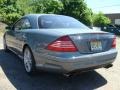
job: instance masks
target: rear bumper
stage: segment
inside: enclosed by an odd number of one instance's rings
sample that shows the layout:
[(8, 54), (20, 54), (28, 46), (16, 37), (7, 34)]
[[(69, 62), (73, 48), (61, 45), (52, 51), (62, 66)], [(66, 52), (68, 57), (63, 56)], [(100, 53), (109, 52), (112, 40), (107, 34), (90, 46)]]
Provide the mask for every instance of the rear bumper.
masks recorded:
[(49, 54), (43, 55), (37, 54), (37, 58), (34, 59), (38, 60), (36, 62), (36, 66), (38, 69), (42, 69), (44, 70), (58, 72), (63, 73), (67, 73), (78, 70), (82, 70), (86, 69), (93, 68), (93, 69), (97, 67), (97, 68), (102, 67), (105, 65), (107, 65), (113, 63), (116, 57), (117, 53), (118, 52), (114, 49), (110, 50), (105, 52), (93, 54), (82, 55), (78, 55), (73, 57), (72, 55), (71, 59), (69, 56), (65, 57), (64, 57), (60, 54), (59, 53), (57, 57), (56, 55), (54, 56)]

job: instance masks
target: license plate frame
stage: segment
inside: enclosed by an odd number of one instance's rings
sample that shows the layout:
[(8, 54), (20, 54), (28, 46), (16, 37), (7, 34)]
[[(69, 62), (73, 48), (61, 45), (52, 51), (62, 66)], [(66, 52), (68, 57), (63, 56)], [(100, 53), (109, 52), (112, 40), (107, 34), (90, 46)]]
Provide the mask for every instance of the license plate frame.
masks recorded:
[(96, 41), (90, 41), (90, 45), (91, 51), (102, 51), (102, 42), (98, 40), (94, 40)]

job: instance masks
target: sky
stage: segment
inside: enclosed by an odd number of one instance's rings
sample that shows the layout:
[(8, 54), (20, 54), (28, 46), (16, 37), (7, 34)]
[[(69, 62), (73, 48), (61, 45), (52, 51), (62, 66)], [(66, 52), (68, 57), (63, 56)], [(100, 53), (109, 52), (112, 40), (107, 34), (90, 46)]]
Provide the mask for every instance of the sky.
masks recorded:
[(85, 1), (87, 4), (89, 8), (91, 8), (94, 13), (97, 13), (101, 11), (102, 12), (106, 14), (109, 13), (120, 13), (120, 0), (85, 0)]

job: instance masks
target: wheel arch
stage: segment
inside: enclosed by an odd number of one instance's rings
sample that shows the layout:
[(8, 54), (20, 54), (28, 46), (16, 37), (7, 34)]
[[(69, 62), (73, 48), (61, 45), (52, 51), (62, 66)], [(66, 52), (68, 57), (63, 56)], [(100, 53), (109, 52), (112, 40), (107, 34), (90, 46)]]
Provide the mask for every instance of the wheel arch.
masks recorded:
[(35, 61), (34, 54), (31, 48), (28, 44), (24, 44), (23, 47), (22, 53), (24, 53), (25, 48), (28, 47), (30, 49), (30, 53), (31, 52), (34, 59)]
[(25, 44), (23, 45), (22, 54), (27, 46), (30, 50), (31, 50), (30, 46), (28, 44)]

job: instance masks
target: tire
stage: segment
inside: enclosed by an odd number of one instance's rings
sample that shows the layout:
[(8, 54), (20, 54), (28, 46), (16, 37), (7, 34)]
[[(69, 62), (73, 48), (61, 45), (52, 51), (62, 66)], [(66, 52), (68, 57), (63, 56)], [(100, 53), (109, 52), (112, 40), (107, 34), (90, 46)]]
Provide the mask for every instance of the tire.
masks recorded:
[(31, 49), (29, 47), (25, 47), (23, 53), (23, 58), (25, 71), (26, 71), (28, 75), (32, 75), (35, 74), (36, 71), (35, 62)]
[(8, 52), (9, 50), (7, 46), (5, 38), (3, 38), (3, 48), (5, 52)]

